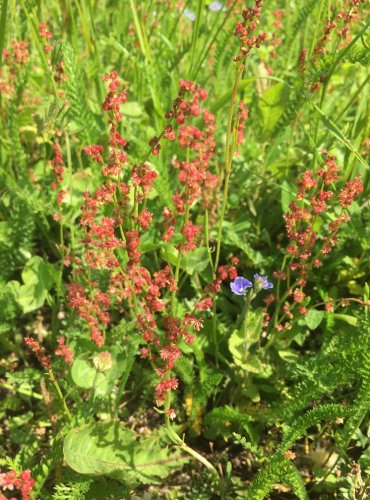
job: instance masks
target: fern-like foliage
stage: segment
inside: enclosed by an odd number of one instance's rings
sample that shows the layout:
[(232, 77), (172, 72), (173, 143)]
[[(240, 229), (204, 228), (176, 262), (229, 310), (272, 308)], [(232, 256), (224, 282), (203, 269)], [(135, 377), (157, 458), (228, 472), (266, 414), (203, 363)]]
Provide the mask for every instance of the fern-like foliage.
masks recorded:
[(191, 411), (191, 419), (195, 418), (196, 411), (198, 407), (205, 405), (208, 399), (215, 389), (220, 383), (222, 379), (222, 374), (212, 370), (208, 369), (209, 370), (202, 370), (200, 383), (197, 387), (196, 385), (193, 396), (193, 405)]
[(13, 327), (13, 321), (16, 320), (17, 316), (19, 312), (19, 307), (16, 302), (16, 299), (10, 288), (5, 285), (0, 280), (0, 335)]
[(346, 55), (345, 60), (347, 60), (351, 62), (352, 63), (359, 63), (363, 66), (365, 67), (369, 67), (370, 65), (370, 50), (367, 48), (362, 46), (358, 46), (357, 44), (350, 49)]
[(67, 98), (69, 102), (69, 108), (68, 113), (71, 119), (77, 126), (79, 130), (78, 134), (84, 144), (92, 144), (94, 135), (97, 133), (96, 121), (93, 114), (88, 105), (86, 97), (87, 91), (81, 70), (75, 54), (72, 47), (68, 42), (64, 41), (61, 45), (61, 49), (64, 65), (64, 69), (67, 79), (64, 85)]
[(270, 464), (270, 466), (260, 478), (260, 482), (258, 485), (253, 483), (253, 487), (248, 490), (248, 499), (259, 500), (265, 499), (276, 483), (283, 483), (289, 486), (298, 499), (303, 500), (308, 500), (309, 497), (305, 488), (304, 482), (300, 473), (296, 466), (286, 458), (280, 456), (280, 460), (276, 460), (275, 462)]
[(11, 205), (7, 215), (7, 235), (6, 242), (0, 246), (0, 279), (5, 282), (12, 277), (13, 273), (18, 270), (31, 254), (33, 249), (35, 237), (35, 215), (29, 204), (25, 200), (18, 198), (11, 199)]
[(69, 482), (65, 484), (63, 483), (57, 484), (54, 489), (53, 500), (81, 500), (85, 499), (88, 492), (93, 481), (92, 479), (81, 479), (77, 482)]
[(370, 332), (369, 319), (367, 318), (360, 321), (358, 330), (360, 334), (360, 342), (357, 354), (357, 377), (362, 377), (361, 385), (352, 405), (353, 411), (346, 423), (342, 433), (339, 437), (339, 443), (345, 451), (352, 436), (356, 429), (358, 428), (368, 412), (370, 407)]
[(358, 329), (339, 330), (339, 334), (326, 338), (320, 350), (316, 356), (307, 357), (304, 361), (296, 364), (292, 367), (294, 384), (290, 392), (289, 400), (277, 405), (272, 413), (280, 419), (288, 419), (302, 411), (313, 401), (319, 401), (323, 396), (332, 395), (338, 387), (350, 387), (362, 377), (363, 385), (367, 379), (370, 368), (368, 359), (370, 350), (369, 339), (369, 327), (368, 320), (362, 320)]
[[(365, 418), (370, 406), (370, 324), (368, 316), (359, 321), (359, 325), (356, 332), (352, 332), (348, 335), (338, 333), (331, 339), (326, 340), (320, 352), (313, 358), (295, 367), (302, 377), (291, 394), (292, 398), (289, 404), (280, 405), (277, 414), (286, 421), (291, 422), (286, 431), (280, 446), (270, 459), (264, 469), (260, 471), (251, 485), (248, 498), (259, 499), (264, 499), (272, 489), (275, 482), (284, 480), (290, 486), (298, 498), (306, 498), (303, 483), (299, 479), (296, 471), (292, 464), (288, 471), (285, 454), (299, 438), (305, 435), (307, 429), (322, 420), (334, 420), (340, 417), (345, 419), (345, 423), (336, 440), (337, 447), (345, 454), (350, 440), (353, 434)], [(360, 387), (350, 406), (345, 407), (339, 404), (323, 404), (298, 417), (296, 415), (313, 400), (319, 399), (324, 395), (334, 392), (337, 387), (344, 385), (353, 385), (354, 381), (360, 381)]]
[(11, 147), (9, 152), (14, 171), (15, 171), (17, 176), (21, 178), (26, 174), (26, 154), (21, 141), (20, 128), (19, 106), (20, 98), (17, 97), (11, 100), (10, 104), (7, 110), (7, 126)]
[(296, 466), (292, 462), (287, 459), (281, 461), (282, 472), (278, 480), (286, 483), (300, 500), (308, 500), (309, 497), (305, 488), (304, 482), (300, 473)]
[(275, 483), (282, 481), (289, 485), (298, 498), (303, 499), (308, 499), (303, 482), (298, 471), (293, 464), (288, 461), (285, 454), (298, 439), (305, 435), (307, 429), (322, 420), (333, 420), (339, 417), (350, 417), (353, 413), (353, 409), (336, 404), (329, 404), (327, 405), (322, 405), (309, 411), (301, 417), (297, 418), (291, 426), (286, 432), (282, 442), (278, 449), (272, 456), (264, 469), (259, 472), (251, 484), (248, 493), (248, 498), (255, 500), (263, 500), (273, 488)]
[(205, 420), (205, 424), (209, 425), (215, 429), (217, 433), (220, 433), (221, 435), (225, 435), (225, 427), (230, 426), (231, 422), (237, 424), (243, 428), (248, 434), (252, 442), (253, 443), (257, 442), (257, 434), (255, 430), (251, 424), (251, 417), (247, 414), (240, 411), (230, 406), (225, 406), (223, 407), (214, 408), (207, 416)]
[(294, 38), (303, 28), (305, 24), (312, 14), (314, 10), (317, 5), (317, 0), (308, 0), (300, 5), (299, 12), (296, 20), (293, 25), (292, 30), (291, 37)]

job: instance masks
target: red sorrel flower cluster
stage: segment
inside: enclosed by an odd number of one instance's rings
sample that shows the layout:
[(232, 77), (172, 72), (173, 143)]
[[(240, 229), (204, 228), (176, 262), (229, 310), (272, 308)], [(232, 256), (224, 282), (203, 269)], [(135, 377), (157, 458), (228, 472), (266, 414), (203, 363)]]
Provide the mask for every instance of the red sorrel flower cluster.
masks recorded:
[[(215, 144), (214, 138), (215, 124), (215, 116), (206, 109), (201, 108), (201, 102), (207, 98), (207, 92), (192, 82), (180, 81), (179, 99), (175, 101), (176, 109), (175, 115), (177, 123), (180, 125), (178, 130), (177, 139), (180, 148), (193, 154), (183, 159), (173, 159), (172, 166), (178, 170), (178, 177), (181, 187), (173, 197), (177, 216), (186, 213), (195, 202), (199, 201), (204, 209), (212, 210), (215, 190), (219, 184), (219, 177), (210, 172), (210, 163), (214, 156)], [(182, 229), (188, 245), (183, 245), (185, 252), (195, 248), (193, 240), (199, 232), (197, 228), (187, 221)], [(185, 122), (193, 117), (199, 119), (201, 126), (187, 125)], [(191, 97), (186, 100), (181, 97), (186, 91)], [(171, 111), (169, 117), (173, 116)], [(171, 217), (168, 214), (167, 219)]]
[(29, 348), (30, 348), (37, 358), (41, 364), (43, 366), (48, 369), (52, 368), (51, 367), (51, 357), (47, 355), (46, 356), (46, 351), (44, 347), (41, 346), (39, 341), (36, 340), (31, 337), (26, 337), (25, 336), (24, 341)]
[(335, 22), (331, 19), (327, 18), (325, 20), (325, 24), (321, 37), (317, 43), (314, 49), (315, 59), (320, 55), (326, 52), (326, 47), (330, 40), (331, 33), (334, 29), (336, 26)]
[[(28, 470), (18, 473), (13, 470), (4, 473), (0, 473), (0, 500), (17, 500), (18, 497), (18, 491), (21, 495), (22, 500), (30, 500), (33, 486), (35, 482), (32, 478), (30, 470)], [(5, 496), (4, 492), (9, 492), (12, 496), (9, 497)], [(17, 496), (13, 496), (13, 493), (17, 493)]]
[(29, 54), (28, 50), (29, 42), (27, 41), (20, 41), (12, 40), (10, 43), (10, 48), (3, 49), (4, 62), (10, 67), (22, 66), (28, 62), (29, 58)]
[(52, 51), (52, 45), (50, 45), (49, 41), (53, 36), (53, 35), (48, 29), (48, 25), (44, 22), (40, 22), (39, 25), (39, 35), (43, 41), (44, 43), (43, 48), (46, 53), (48, 53)]
[(319, 56), (326, 53), (328, 44), (331, 38), (331, 35), (333, 31), (338, 37), (343, 39), (350, 38), (349, 29), (350, 31), (350, 26), (356, 22), (356, 18), (360, 15), (359, 6), (361, 3), (365, 3), (365, 0), (344, 0), (339, 11), (336, 10), (336, 4), (332, 4), (330, 8), (332, 13), (331, 17), (325, 19), (325, 25), (321, 36), (314, 49), (314, 60), (317, 60)]
[(106, 310), (110, 305), (110, 300), (109, 296), (98, 289), (98, 283), (89, 281), (91, 290), (90, 294), (91, 298), (87, 297), (85, 287), (76, 282), (67, 285), (68, 293), (68, 302), (70, 307), (76, 310), (79, 316), (85, 320), (89, 327), (91, 338), (96, 344), (100, 348), (104, 343), (105, 328), (110, 322), (110, 318), (109, 314)]
[[(67, 76), (64, 72), (64, 61), (58, 57), (56, 58), (49, 58), (48, 63), (50, 66), (53, 78), (58, 85), (67, 79)], [(53, 37), (53, 33), (49, 29), (45, 22), (39, 22), (39, 38), (40, 36), (44, 52), (47, 54), (52, 53), (53, 47), (50, 43)], [(60, 97), (64, 96), (63, 90), (59, 89), (59, 93)]]
[(74, 354), (72, 350), (66, 343), (65, 336), (64, 338), (63, 336), (58, 338), (58, 347), (55, 351), (55, 355), (58, 356), (62, 357), (66, 363), (73, 363), (74, 355)]
[(221, 285), (223, 281), (228, 280), (234, 280), (238, 275), (236, 267), (235, 267), (239, 262), (238, 258), (234, 256), (231, 260), (231, 264), (219, 266), (217, 270), (217, 277), (211, 282), (206, 285), (204, 289), (205, 293), (214, 294), (218, 293), (221, 289)]
[[(309, 88), (312, 93), (318, 90), (326, 79), (326, 74), (320, 70), (320, 64), (324, 62), (324, 57), (328, 52), (327, 48), (334, 34), (345, 42), (350, 42), (351, 38), (350, 27), (356, 23), (356, 19), (360, 16), (359, 5), (366, 0), (344, 0), (338, 12), (338, 4), (333, 3), (330, 7), (331, 15), (325, 18), (325, 24), (319, 39), (316, 44), (309, 62), (312, 64), (315, 72), (312, 76), (308, 84)], [(299, 66), (302, 73), (306, 72), (307, 64), (306, 60), (307, 49), (302, 49), (299, 59)]]
[(3, 55), (4, 63), (3, 68), (0, 69), (0, 91), (1, 95), (10, 98), (15, 94), (15, 87), (17, 74), (21, 71), (23, 67), (29, 60), (29, 53), (28, 51), (29, 41), (23, 41), (11, 40), (9, 48), (3, 49)]
[[(346, 210), (363, 191), (363, 185), (358, 177), (343, 184), (340, 180), (340, 168), (337, 164), (335, 157), (324, 152), (323, 167), (314, 172), (310, 170), (304, 172), (297, 181), (298, 187), (297, 201), (290, 204), (290, 209), (284, 216), (287, 234), (290, 242), (287, 248), (287, 253), (290, 257), (288, 266), (290, 271), (295, 273), (299, 276), (290, 291), (295, 303), (300, 305), (300, 313), (308, 312), (304, 304), (306, 295), (303, 289), (306, 285), (312, 267), (321, 267), (323, 257), (332, 251), (338, 240), (338, 231), (350, 218)], [(274, 273), (275, 277), (283, 280), (287, 279), (287, 273), (283, 272)], [(317, 220), (320, 219), (320, 235), (315, 228)], [(288, 305), (285, 314), (289, 318), (293, 318)]]
[(239, 145), (243, 143), (244, 141), (245, 127), (246, 121), (249, 115), (249, 111), (245, 106), (245, 104), (242, 100), (239, 104), (238, 114), (238, 118), (237, 139), (237, 144)]
[(267, 36), (266, 33), (262, 33), (257, 36), (253, 36), (252, 33), (256, 30), (259, 25), (259, 21), (261, 10), (263, 6), (263, 0), (255, 0), (255, 7), (251, 8), (244, 8), (242, 12), (243, 21), (236, 24), (234, 35), (240, 39), (240, 50), (238, 55), (233, 59), (237, 61), (241, 60), (248, 55), (254, 45), (257, 49), (265, 40)]
[(350, 29), (351, 25), (355, 24), (357, 19), (360, 15), (359, 7), (361, 3), (365, 3), (365, 0), (345, 0), (340, 10), (337, 15), (337, 34), (339, 38), (346, 39), (351, 38), (350, 33)]
[[(202, 231), (196, 221), (197, 210), (207, 208), (211, 213), (215, 204), (215, 191), (220, 179), (210, 171), (215, 147), (214, 134), (216, 117), (201, 105), (207, 97), (206, 91), (191, 81), (180, 81), (179, 92), (166, 116), (168, 122), (161, 133), (150, 140), (148, 154), (142, 162), (130, 166), (125, 150), (126, 140), (121, 136), (119, 125), (122, 120), (120, 105), (127, 101), (126, 90), (122, 89), (116, 71), (103, 77), (110, 87), (102, 108), (110, 115), (109, 151), (105, 153), (103, 145), (96, 144), (84, 147), (84, 151), (100, 168), (105, 180), (95, 193), (85, 193), (80, 222), (84, 233), (81, 259), (74, 259), (75, 265), (74, 274), (76, 281), (68, 285), (68, 303), (89, 326), (91, 337), (98, 347), (103, 347), (107, 327), (111, 321), (109, 310), (116, 306), (123, 317), (135, 319), (137, 328), (141, 333), (144, 345), (141, 350), (141, 357), (149, 359), (156, 367), (156, 371), (160, 379), (155, 390), (155, 398), (158, 405), (163, 405), (170, 390), (177, 388), (178, 382), (170, 373), (181, 352), (180, 346), (182, 342), (189, 344), (195, 340), (194, 332), (201, 330), (202, 320), (195, 316), (194, 312), (210, 309), (213, 300), (207, 295), (195, 301), (193, 311), (184, 313), (180, 318), (176, 316), (175, 309), (179, 267), (173, 269), (167, 264), (162, 269), (150, 270), (143, 266), (140, 245), (143, 233), (148, 230), (153, 222), (153, 213), (149, 210), (148, 196), (153, 189), (158, 175), (148, 159), (159, 155), (161, 150), (161, 140), (176, 141), (179, 147), (180, 154), (173, 159), (172, 165), (177, 171), (180, 188), (173, 194), (173, 206), (162, 208), (162, 244), (172, 244), (177, 248), (179, 263), (182, 255), (197, 248)], [(98, 282), (91, 280), (89, 270), (103, 271), (109, 275), (107, 287), (104, 291), (100, 289)], [(215, 288), (219, 289), (222, 279), (234, 277), (233, 266), (219, 269), (219, 279)], [(246, 110), (241, 110), (242, 120), (246, 118)], [(58, 348), (64, 356), (64, 344)]]
[[(53, 159), (52, 159), (50, 163), (53, 168), (53, 173), (55, 177), (50, 187), (57, 192), (57, 203), (59, 206), (62, 205), (64, 196), (66, 195), (66, 191), (61, 189), (58, 190), (58, 186), (63, 182), (64, 172), (64, 163), (62, 155), (62, 152), (58, 143), (53, 144), (53, 148), (55, 155)], [(60, 213), (53, 218), (59, 220), (60, 218)]]

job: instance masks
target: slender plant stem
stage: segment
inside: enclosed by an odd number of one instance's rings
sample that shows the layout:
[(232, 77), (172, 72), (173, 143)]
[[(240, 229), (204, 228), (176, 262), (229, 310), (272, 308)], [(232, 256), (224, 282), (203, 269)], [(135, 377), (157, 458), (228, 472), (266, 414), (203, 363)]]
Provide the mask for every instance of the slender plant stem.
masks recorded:
[[(178, 251), (178, 253), (174, 278), (174, 290), (172, 291), (171, 298), (171, 313), (174, 317), (175, 313), (175, 309), (176, 289), (178, 284), (179, 278), (180, 269), (181, 261), (181, 244), (178, 250)], [(187, 223), (189, 219), (190, 208), (189, 203), (187, 203), (185, 208), (185, 212), (183, 226), (181, 227), (184, 227)]]
[(231, 5), (224, 18), (222, 22), (217, 29), (217, 30), (212, 38), (203, 54), (201, 54), (200, 58), (199, 58), (197, 63), (195, 66), (195, 71), (191, 74), (191, 78), (194, 79), (196, 78), (198, 74), (201, 69), (204, 62), (206, 58), (209, 53), (212, 46), (216, 40), (220, 32), (221, 32), (225, 25), (231, 13), (234, 8), (237, 1), (238, 0), (234, 0), (233, 4)]
[(234, 149), (233, 145), (234, 141), (234, 129), (236, 122), (234, 115), (239, 86), (244, 69), (244, 65), (242, 60), (239, 60), (236, 68), (236, 75), (231, 98), (231, 103), (228, 116), (227, 129), (226, 143), (225, 160), (224, 181), (223, 197), (222, 201), (221, 212), (219, 219), (218, 230), (215, 259), (213, 268), (214, 270), (214, 278), (218, 268), (222, 238), (222, 228), (226, 210), (229, 184), (231, 170), (231, 166), (233, 159)]
[(197, 12), (196, 13), (195, 25), (193, 33), (191, 51), (190, 65), (189, 72), (189, 77), (191, 76), (193, 67), (196, 48), (199, 35), (199, 31), (201, 18), (203, 10), (204, 10), (203, 5), (204, 7), (204, 0), (198, 0)]
[(21, 0), (21, 4), (31, 29), (35, 44), (36, 44), (38, 52), (46, 73), (49, 77), (55, 94), (55, 99), (58, 99), (58, 89), (53, 75), (51, 71), (42, 45), (35, 25), (34, 18), (33, 14), (29, 12), (25, 1)]
[[(237, 63), (235, 80), (231, 96), (231, 102), (228, 116), (225, 152), (225, 168), (223, 173), (224, 181), (224, 185), (221, 212), (219, 219), (217, 239), (215, 259), (212, 266), (213, 270), (213, 279), (215, 280), (217, 276), (217, 271), (220, 257), (220, 253), (222, 238), (222, 233), (223, 223), (226, 211), (229, 183), (232, 163), (236, 145), (236, 138), (235, 130), (237, 126), (237, 120), (234, 116), (237, 96), (240, 83), (244, 69), (244, 59), (240, 59)], [(212, 312), (212, 334), (214, 343), (216, 363), (218, 366), (218, 353), (219, 349), (218, 342), (217, 329), (216, 306), (217, 296), (214, 297)]]
[[(201, 462), (214, 474), (219, 482), (219, 477), (217, 472), (213, 465), (209, 461), (186, 444), (175, 431), (171, 423), (169, 412), (171, 405), (171, 390), (168, 390), (166, 396), (164, 408), (165, 423), (169, 439), (175, 444)], [(175, 317), (176, 297), (176, 290), (179, 278), (181, 259), (181, 244), (178, 250), (178, 254), (174, 278), (175, 287), (171, 295), (171, 300), (170, 304), (171, 310), (171, 315)], [(184, 227), (189, 219), (190, 207), (189, 203), (186, 203), (183, 226)], [(165, 376), (167, 380), (171, 378), (171, 370), (167, 370)]]
[(170, 391), (168, 391), (165, 403), (165, 422), (168, 435), (173, 444), (177, 446), (181, 449), (185, 451), (196, 459), (201, 462), (214, 476), (218, 483), (220, 480), (219, 474), (215, 468), (207, 459), (185, 443), (176, 432), (173, 428), (170, 419), (168, 412), (170, 408), (171, 395)]
[[(70, 141), (68, 133), (66, 133), (65, 136), (66, 145), (67, 157), (67, 162), (69, 177), (69, 187), (68, 185), (70, 199), (70, 203), (73, 207), (73, 172), (72, 163), (71, 150)], [(71, 242), (72, 249), (74, 249), (74, 224), (72, 223), (69, 225)]]
[(247, 328), (248, 324), (248, 317), (249, 307), (252, 296), (248, 293), (246, 300), (242, 313), (243, 317), (243, 328), (244, 346), (244, 350), (245, 360), (247, 359), (248, 353), (248, 332)]
[(8, 0), (3, 0), (1, 9), (0, 26), (0, 69), (2, 65), (3, 52), (6, 31), (7, 11)]
[(64, 410), (69, 420), (72, 420), (72, 416), (66, 403), (65, 399), (63, 395), (60, 387), (57, 381), (51, 368), (48, 371), (50, 380), (54, 386), (61, 401), (63, 405)]

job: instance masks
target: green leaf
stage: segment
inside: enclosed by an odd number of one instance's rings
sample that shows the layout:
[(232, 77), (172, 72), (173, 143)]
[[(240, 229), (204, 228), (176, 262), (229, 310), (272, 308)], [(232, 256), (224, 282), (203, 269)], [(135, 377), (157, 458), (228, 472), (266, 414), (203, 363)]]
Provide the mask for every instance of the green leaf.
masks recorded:
[(24, 284), (18, 290), (17, 300), (22, 308), (24, 313), (27, 313), (42, 307), (48, 296), (48, 292), (53, 285), (54, 281), (54, 271), (51, 265), (47, 263), (39, 256), (33, 256), (26, 264), (22, 272), (22, 277)]
[(183, 255), (182, 259), (184, 262), (184, 267), (187, 273), (191, 275), (196, 271), (200, 273), (206, 269), (210, 260), (207, 248), (205, 247), (195, 249), (187, 254)]
[(97, 370), (85, 359), (79, 357), (74, 360), (71, 371), (71, 374), (73, 381), (76, 385), (78, 387), (82, 389), (88, 389), (92, 388), (95, 378), (97, 374)]
[(147, 483), (157, 482), (161, 478), (165, 478), (173, 467), (178, 467), (179, 462), (183, 461), (181, 456), (171, 457), (169, 450), (160, 446), (158, 440), (152, 437), (138, 443), (136, 433), (125, 428), (119, 422), (101, 422), (73, 429), (67, 433), (64, 443), (64, 457), (67, 463), (72, 469), (81, 474), (87, 474), (96, 476), (105, 475), (116, 479), (127, 484), (134, 485), (138, 482)]
[(122, 105), (121, 110), (124, 116), (133, 117), (133, 118), (137, 118), (141, 116), (144, 116), (145, 114), (143, 107), (137, 102), (127, 102)]
[(260, 360), (256, 356), (246, 352), (245, 347), (245, 341), (243, 336), (241, 336), (239, 331), (234, 331), (229, 340), (229, 349), (233, 357), (233, 360), (236, 365), (249, 372), (255, 373), (259, 373), (264, 370), (264, 367)]
[(282, 210), (283, 212), (287, 212), (291, 203), (291, 202), (295, 201), (296, 197), (296, 195), (292, 186), (285, 180), (284, 180), (281, 185), (281, 204)]
[(282, 115), (288, 103), (289, 89), (285, 83), (278, 83), (266, 89), (260, 99), (258, 105), (261, 118), (262, 134), (266, 137), (272, 132), (275, 126)]
[(291, 363), (296, 362), (298, 357), (297, 353), (293, 350), (292, 349), (288, 349), (286, 350), (279, 350), (278, 353), (280, 358), (289, 363)]
[(162, 258), (167, 262), (173, 266), (176, 266), (178, 257), (178, 252), (174, 245), (168, 244), (161, 246), (160, 252), (161, 258)]
[(353, 145), (349, 139), (345, 136), (332, 120), (326, 116), (322, 110), (312, 102), (309, 103), (315, 111), (319, 116), (325, 128), (337, 139), (351, 152), (352, 152), (357, 159), (365, 168), (369, 170), (370, 168), (368, 164)]
[(315, 309), (310, 309), (306, 315), (304, 317), (305, 322), (309, 329), (311, 330), (315, 330), (320, 324), (324, 316), (324, 311), (320, 311)]
[(333, 316), (335, 320), (340, 320), (345, 322), (352, 326), (356, 326), (357, 324), (357, 319), (356, 317), (345, 314), (333, 313), (332, 316)]
[[(190, 275), (194, 274), (195, 271), (200, 272), (204, 271), (208, 265), (210, 261), (208, 251), (206, 247), (202, 247), (194, 250), (188, 253), (181, 253), (180, 268), (185, 271)], [(173, 266), (177, 266), (178, 254), (178, 250), (172, 245), (168, 244), (162, 246), (160, 252), (163, 259)]]
[(261, 333), (264, 314), (263, 309), (258, 309), (255, 311), (250, 311), (248, 315), (248, 321), (245, 336), (244, 329), (244, 323), (239, 330), (235, 330), (229, 339), (228, 345), (233, 358), (234, 363), (244, 369), (253, 373), (259, 373), (265, 368), (257, 357), (249, 353), (249, 348), (253, 343), (257, 342)]
[[(212, 113), (215, 113), (224, 106), (229, 103), (232, 96), (233, 89), (231, 87), (230, 90), (229, 90), (225, 93), (212, 105), (211, 110)], [(256, 79), (256, 77), (251, 77), (249, 78), (243, 79), (240, 83), (239, 87), (239, 91), (240, 91), (252, 84)]]

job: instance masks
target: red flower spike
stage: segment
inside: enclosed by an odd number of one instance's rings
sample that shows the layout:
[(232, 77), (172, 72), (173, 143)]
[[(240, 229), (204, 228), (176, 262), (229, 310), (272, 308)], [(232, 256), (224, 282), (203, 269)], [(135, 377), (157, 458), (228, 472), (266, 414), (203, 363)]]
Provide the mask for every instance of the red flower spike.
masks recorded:
[(72, 363), (74, 358), (74, 354), (70, 347), (65, 343), (65, 339), (62, 335), (62, 337), (58, 338), (58, 347), (55, 351), (55, 355), (63, 357), (64, 361), (67, 363)]
[(46, 356), (46, 351), (44, 347), (41, 346), (39, 341), (36, 340), (31, 337), (26, 337), (25, 336), (24, 341), (29, 348), (30, 348), (37, 358), (41, 364), (43, 366), (48, 369), (52, 368), (51, 367), (51, 357), (47, 355)]

